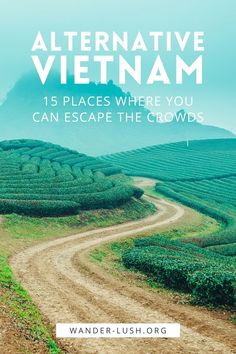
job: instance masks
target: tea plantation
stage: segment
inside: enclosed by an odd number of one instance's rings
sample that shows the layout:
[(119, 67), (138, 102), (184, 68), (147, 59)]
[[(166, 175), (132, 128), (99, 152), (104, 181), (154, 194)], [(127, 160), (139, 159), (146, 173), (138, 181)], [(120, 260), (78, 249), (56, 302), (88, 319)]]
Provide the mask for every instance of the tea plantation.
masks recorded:
[(236, 255), (236, 143), (236, 139), (220, 139), (218, 140), (208, 140), (183, 142), (149, 147), (142, 149), (104, 156), (103, 160), (117, 165), (130, 175), (150, 177), (157, 179), (156, 191), (174, 199), (184, 204), (208, 215), (216, 219), (222, 223), (222, 229), (211, 236), (185, 240), (194, 243), (202, 247), (211, 247), (216, 252), (226, 255)]
[(149, 147), (102, 157), (103, 161), (112, 163), (120, 167), (125, 172), (130, 175), (149, 177), (157, 179), (156, 190), (157, 192), (218, 220), (222, 226), (212, 234), (199, 237), (183, 237), (178, 241), (156, 237), (136, 242), (134, 247), (125, 253), (123, 257), (124, 264), (128, 267), (137, 269), (147, 274), (153, 275), (158, 281), (166, 286), (191, 292), (195, 298), (202, 302), (217, 305), (221, 304), (235, 306), (236, 240), (236, 139), (224, 139), (220, 140), (208, 140), (183, 142)]
[(0, 142), (0, 213), (18, 213), (27, 215), (42, 216), (53, 216), (75, 214), (82, 209), (113, 208), (130, 200), (133, 196), (138, 197), (142, 196), (142, 191), (124, 182), (123, 178), (113, 178), (122, 172), (119, 168), (113, 167), (110, 163), (101, 161), (97, 159), (53, 144), (35, 140), (23, 140), (18, 140), (4, 141)]
[(208, 250), (203, 249), (191, 244), (186, 244), (182, 242), (168, 239), (167, 237), (156, 236), (148, 238), (134, 241), (134, 247), (127, 251), (123, 255), (123, 262), (127, 268), (133, 268), (143, 272), (149, 276), (151, 276), (159, 283), (169, 288), (191, 293), (195, 301), (204, 304), (210, 304), (215, 306), (222, 305), (227, 305), (234, 308), (236, 302), (235, 290), (236, 278), (236, 259), (215, 254)]
[(102, 157), (103, 161), (111, 163), (122, 168), (122, 170), (130, 175), (147, 177), (159, 179), (163, 181), (177, 181), (181, 180), (194, 181), (198, 180), (236, 176), (236, 139), (223, 139), (215, 140), (204, 140), (184, 142), (152, 146), (140, 149), (108, 155)]

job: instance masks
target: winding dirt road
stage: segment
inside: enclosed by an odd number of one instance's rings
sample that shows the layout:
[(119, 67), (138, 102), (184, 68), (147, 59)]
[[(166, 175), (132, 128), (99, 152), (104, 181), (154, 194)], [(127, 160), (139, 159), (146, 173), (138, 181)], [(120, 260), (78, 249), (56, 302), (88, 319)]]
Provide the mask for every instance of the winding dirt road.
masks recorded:
[[(31, 247), (13, 256), (10, 262), (16, 277), (30, 294), (43, 315), (54, 327), (56, 322), (104, 322), (181, 322), (181, 339), (65, 339), (60, 342), (68, 353), (99, 353), (103, 354), (122, 353), (173, 353), (234, 353), (233, 341), (234, 335), (234, 327), (229, 323), (214, 317), (210, 312), (184, 305), (177, 304), (160, 294), (148, 291), (130, 283), (130, 284), (114, 277), (96, 264), (89, 261), (88, 253), (95, 247), (102, 244), (151, 230), (156, 230), (161, 226), (173, 223), (184, 216), (184, 210), (181, 206), (165, 200), (145, 197), (155, 203), (158, 208), (157, 213), (139, 221), (130, 222), (120, 225), (104, 228), (46, 242)], [(151, 185), (153, 181), (142, 179), (136, 182), (141, 185)]]

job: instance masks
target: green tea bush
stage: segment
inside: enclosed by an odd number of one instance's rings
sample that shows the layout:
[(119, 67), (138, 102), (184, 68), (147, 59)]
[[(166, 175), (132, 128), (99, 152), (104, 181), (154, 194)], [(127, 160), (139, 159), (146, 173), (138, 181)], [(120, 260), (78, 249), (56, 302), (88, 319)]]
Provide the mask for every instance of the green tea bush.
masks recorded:
[(58, 216), (78, 214), (80, 205), (77, 203), (69, 201), (45, 200), (18, 200), (0, 199), (0, 213), (15, 213), (22, 214), (30, 216)]
[(108, 163), (76, 152), (56, 145), (35, 140), (24, 140), (17, 140), (0, 142), (0, 213), (18, 213), (27, 215), (46, 216), (66, 215), (78, 213), (82, 209), (111, 208), (121, 205), (134, 197), (138, 198), (142, 196), (142, 191), (126, 184), (122, 182), (117, 182), (106, 175), (112, 176), (117, 173), (120, 169), (115, 168)]
[(212, 251), (220, 253), (224, 255), (232, 256), (236, 255), (235, 247), (229, 244), (236, 244), (236, 139), (213, 139), (205, 140), (182, 142), (152, 146), (125, 152), (118, 153), (107, 155), (102, 157), (102, 161), (112, 163), (122, 168), (125, 173), (132, 176), (140, 176), (158, 179), (159, 181), (156, 186), (156, 191), (202, 213), (206, 214), (215, 219), (222, 225), (219, 231), (215, 232), (210, 235), (185, 239), (184, 241), (194, 243), (200, 247), (211, 247)]
[(152, 277), (159, 283), (169, 288), (191, 293), (196, 301), (206, 304), (211, 304), (215, 306), (226, 305), (233, 307), (235, 306), (236, 293), (235, 289), (236, 281), (236, 261), (233, 259), (229, 260), (228, 258), (190, 244), (185, 244), (179, 241), (168, 239), (164, 237), (157, 236), (153, 237), (134, 241), (134, 247), (124, 252), (122, 258), (124, 265), (128, 268), (136, 269)]
[(154, 178), (158, 180), (167, 181), (195, 181), (205, 179), (210, 179), (214, 178), (236, 176), (236, 139), (212, 139), (210, 140), (189, 141), (187, 145), (186, 141), (161, 145), (150, 146), (143, 148), (120, 153), (110, 154), (102, 157), (103, 161), (108, 162), (120, 167), (126, 174)]
[(208, 249), (214, 252), (216, 252), (223, 255), (228, 256), (236, 256), (236, 243), (228, 243), (230, 244), (226, 244), (213, 246), (208, 247)]

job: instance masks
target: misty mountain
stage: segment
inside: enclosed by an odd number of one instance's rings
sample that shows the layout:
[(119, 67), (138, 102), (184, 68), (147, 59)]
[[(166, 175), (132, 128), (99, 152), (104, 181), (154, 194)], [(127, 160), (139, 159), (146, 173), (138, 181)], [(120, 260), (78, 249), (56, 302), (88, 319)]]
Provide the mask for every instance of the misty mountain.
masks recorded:
[[(195, 122), (174, 122), (162, 124), (158, 123), (150, 124), (145, 119), (140, 123), (120, 123), (117, 113), (124, 110), (129, 114), (140, 112), (142, 117), (146, 117), (149, 112), (145, 107), (141, 107), (134, 104), (130, 106), (118, 107), (116, 103), (116, 98), (121, 97), (125, 99), (131, 98), (130, 93), (126, 93), (111, 81), (106, 85), (92, 82), (85, 85), (74, 85), (71, 76), (68, 81), (67, 85), (61, 85), (58, 73), (52, 73), (43, 87), (36, 73), (30, 73), (21, 77), (7, 95), (6, 99), (0, 107), (0, 140), (23, 138), (37, 139), (47, 141), (69, 147), (91, 155), (98, 155), (139, 148), (146, 146), (188, 140), (230, 138), (235, 137), (233, 133), (224, 129)], [(112, 112), (112, 122), (75, 122), (65, 123), (63, 114), (74, 111), (78, 115), (85, 111), (85, 120), (92, 112), (96, 117), (99, 110), (104, 113)], [(45, 111), (48, 117), (51, 111), (55, 116), (59, 113), (59, 121), (45, 121), (38, 123), (33, 121), (32, 116), (33, 112), (39, 112), (36, 118), (40, 120)], [(86, 99), (93, 96), (92, 105), (96, 100), (96, 96), (104, 104), (100, 107), (89, 106)], [(58, 104), (54, 106), (45, 106), (51, 96), (56, 96)], [(71, 101), (63, 106), (63, 96), (67, 96)], [(107, 96), (109, 97), (110, 105), (105, 105)]]

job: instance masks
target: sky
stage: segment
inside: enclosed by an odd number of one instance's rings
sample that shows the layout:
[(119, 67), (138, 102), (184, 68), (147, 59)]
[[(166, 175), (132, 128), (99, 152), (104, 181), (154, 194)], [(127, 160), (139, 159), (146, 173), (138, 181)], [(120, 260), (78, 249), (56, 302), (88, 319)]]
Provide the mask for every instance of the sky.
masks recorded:
[[(195, 85), (191, 79), (187, 80), (184, 85), (164, 85), (158, 83), (152, 86), (144, 84), (140, 86), (130, 78), (123, 89), (130, 92), (134, 95), (178, 95), (194, 97), (194, 110), (204, 112), (205, 124), (210, 124), (226, 128), (236, 133), (236, 64), (236, 52), (235, 48), (236, 28), (235, 24), (236, 12), (236, 2), (232, 0), (219, 1), (207, 0), (153, 0), (137, 1), (88, 0), (84, 1), (76, 0), (59, 1), (55, 0), (48, 1), (44, 0), (38, 1), (27, 0), (15, 1), (6, 1), (0, 0), (1, 7), (0, 14), (0, 41), (1, 45), (0, 66), (0, 103), (6, 97), (7, 93), (24, 73), (34, 69), (31, 59), (31, 48), (37, 32), (48, 33), (53, 30), (60, 34), (65, 31), (95, 31), (120, 32), (127, 31), (132, 35), (138, 32), (147, 33), (151, 31), (177, 31), (181, 32), (190, 31), (205, 31), (205, 50), (203, 54), (203, 85)], [(173, 76), (173, 56), (163, 51), (160, 55), (169, 73)], [(143, 74), (146, 76), (155, 56), (152, 52), (144, 55), (145, 64)], [(187, 62), (193, 57), (191, 51), (187, 51), (183, 54)], [(95, 68), (91, 72), (91, 80), (98, 80)], [(133, 54), (129, 53), (126, 58), (131, 60)]]

